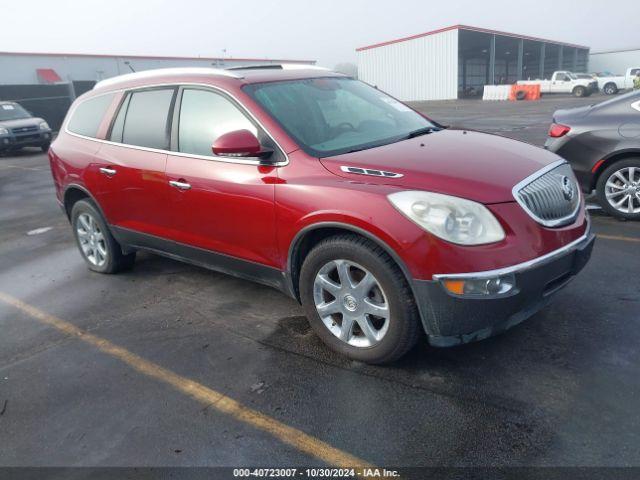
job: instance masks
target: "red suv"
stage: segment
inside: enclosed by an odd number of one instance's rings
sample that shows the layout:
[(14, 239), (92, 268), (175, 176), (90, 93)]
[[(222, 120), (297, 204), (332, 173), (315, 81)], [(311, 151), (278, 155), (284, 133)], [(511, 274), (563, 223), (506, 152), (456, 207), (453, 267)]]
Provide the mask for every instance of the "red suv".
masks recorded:
[(91, 270), (108, 274), (131, 267), (137, 250), (146, 250), (272, 286), (300, 301), (316, 333), (333, 349), (361, 362), (382, 363), (397, 359), (414, 345), (424, 330), (431, 345), (450, 346), (487, 337), (519, 323), (537, 311), (587, 263), (594, 239), (575, 177), (567, 163), (548, 151), (498, 136), (443, 127), (377, 89), (348, 77), (322, 69), (273, 66), (233, 70), (177, 69), (142, 72), (106, 80), (75, 101), (49, 154), (58, 200), (71, 221), (80, 252)]

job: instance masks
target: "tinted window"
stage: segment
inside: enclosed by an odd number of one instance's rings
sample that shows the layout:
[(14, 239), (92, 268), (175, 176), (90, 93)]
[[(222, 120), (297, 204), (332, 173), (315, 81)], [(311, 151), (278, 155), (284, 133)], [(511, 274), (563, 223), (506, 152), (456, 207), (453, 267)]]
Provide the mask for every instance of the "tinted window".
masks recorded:
[(119, 110), (111, 129), (111, 133), (109, 139), (116, 142), (122, 142), (124, 123), (125, 118), (131, 96), (127, 95)]
[(105, 114), (113, 99), (115, 94), (108, 94), (92, 98), (81, 103), (76, 107), (67, 125), (67, 129), (74, 133), (90, 137), (96, 137), (100, 125)]
[(126, 113), (122, 137), (122, 143), (159, 149), (168, 149), (168, 120), (171, 103), (175, 89), (163, 89), (133, 92), (130, 96)]
[(212, 156), (211, 146), (215, 139), (224, 134), (232, 131), (246, 129), (257, 135), (257, 129), (241, 111), (229, 100), (221, 95), (209, 91), (193, 89), (185, 89), (182, 95), (178, 133), (178, 150), (181, 152), (208, 156)]

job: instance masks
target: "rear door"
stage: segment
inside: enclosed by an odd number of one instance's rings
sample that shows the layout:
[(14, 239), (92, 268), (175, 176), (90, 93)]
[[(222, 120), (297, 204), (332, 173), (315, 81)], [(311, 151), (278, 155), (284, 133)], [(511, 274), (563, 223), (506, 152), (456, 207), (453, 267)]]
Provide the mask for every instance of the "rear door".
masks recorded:
[(110, 224), (126, 229), (156, 235), (162, 235), (166, 226), (164, 222), (168, 187), (165, 175), (165, 169), (170, 139), (171, 113), (177, 91), (175, 87), (164, 87), (135, 90), (131, 91), (124, 96), (108, 136), (109, 143), (103, 143), (97, 155), (102, 182), (98, 200)]
[(168, 237), (180, 243), (269, 266), (276, 266), (275, 215), (274, 195), (277, 178), (277, 167), (262, 164), (258, 158), (238, 158), (214, 156), (211, 150), (212, 142), (222, 134), (237, 130), (246, 129), (257, 135), (263, 146), (274, 149), (273, 162), (285, 161), (286, 157), (243, 108), (223, 92), (194, 86), (182, 88), (176, 104), (173, 133), (173, 153), (168, 156), (166, 170), (169, 186)]

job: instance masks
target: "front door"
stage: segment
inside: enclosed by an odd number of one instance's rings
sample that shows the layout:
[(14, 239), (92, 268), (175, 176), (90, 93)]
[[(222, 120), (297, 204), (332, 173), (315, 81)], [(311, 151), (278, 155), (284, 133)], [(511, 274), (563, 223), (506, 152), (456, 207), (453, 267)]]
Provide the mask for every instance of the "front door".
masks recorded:
[[(211, 150), (212, 143), (219, 136), (234, 130), (246, 129), (256, 134), (265, 146), (273, 147), (272, 142), (232, 99), (212, 89), (193, 87), (183, 87), (179, 93), (173, 122), (174, 154), (167, 155), (166, 176), (170, 187), (167, 218), (169, 226), (167, 233), (170, 238), (182, 245), (202, 249), (204, 254), (211, 252), (228, 256), (232, 263), (238, 259), (271, 267), (278, 267), (275, 232), (275, 209), (274, 198), (277, 167), (261, 165), (258, 159), (225, 158), (214, 156)], [(275, 157), (284, 155), (276, 149)]]

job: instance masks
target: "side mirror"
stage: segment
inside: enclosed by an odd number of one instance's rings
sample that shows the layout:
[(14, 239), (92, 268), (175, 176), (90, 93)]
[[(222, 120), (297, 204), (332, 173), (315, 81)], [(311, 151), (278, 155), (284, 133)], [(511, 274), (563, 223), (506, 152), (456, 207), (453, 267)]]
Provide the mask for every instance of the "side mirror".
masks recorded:
[(263, 149), (255, 135), (246, 129), (226, 133), (217, 138), (213, 143), (212, 148), (213, 155), (236, 157), (256, 157), (265, 158), (274, 153), (269, 149)]

